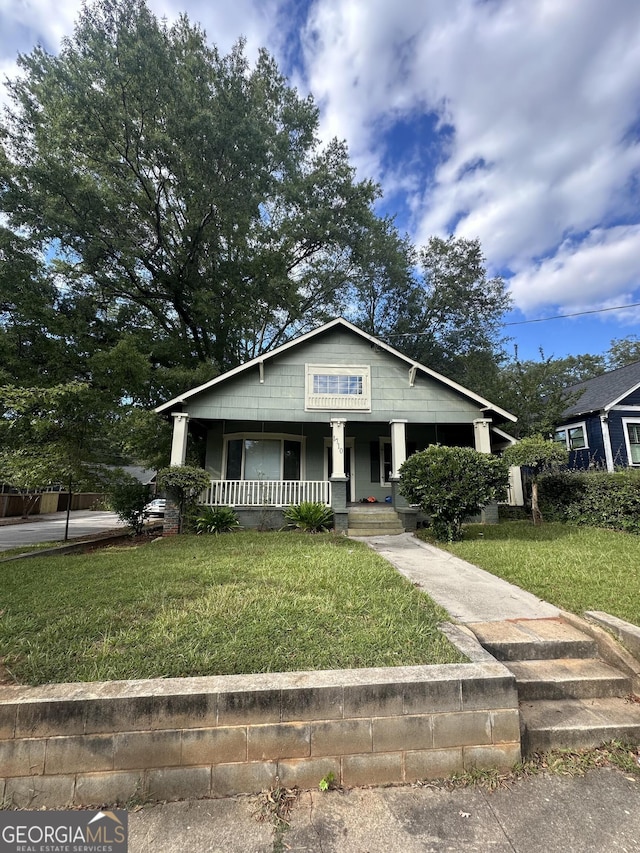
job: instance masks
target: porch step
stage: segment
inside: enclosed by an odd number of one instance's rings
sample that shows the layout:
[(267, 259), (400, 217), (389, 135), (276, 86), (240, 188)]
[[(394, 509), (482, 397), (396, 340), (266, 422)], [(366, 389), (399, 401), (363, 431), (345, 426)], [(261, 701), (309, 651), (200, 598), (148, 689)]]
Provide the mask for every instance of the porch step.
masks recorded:
[(597, 646), (594, 640), (561, 620), (562, 619), (530, 619), (505, 622), (474, 623), (467, 625), (476, 635), (482, 646), (500, 661), (547, 660), (561, 658), (584, 658), (595, 657), (597, 653)]
[(521, 720), (522, 750), (524, 754), (545, 751), (555, 748), (582, 748), (595, 747), (613, 739), (633, 743), (640, 743), (640, 704), (620, 698), (591, 698), (560, 701), (542, 700), (522, 703), (520, 709)]
[(611, 697), (624, 697), (631, 693), (631, 679), (602, 661), (594, 658), (585, 659), (561, 658), (556, 660), (530, 660), (515, 662), (506, 662), (505, 665), (516, 677), (519, 698), (524, 701), (539, 700), (584, 699)]
[(348, 512), (348, 536), (354, 536), (395, 535), (406, 532), (396, 512), (392, 508), (366, 506), (366, 507), (350, 508)]
[(524, 755), (560, 748), (585, 748), (597, 746), (614, 739), (640, 743), (640, 699), (632, 695), (632, 682), (629, 677), (599, 658), (595, 640), (561, 618), (469, 624), (480, 643), (512, 672), (516, 679), (519, 699), (522, 751)]
[(354, 528), (349, 527), (347, 531), (347, 536), (358, 537), (367, 537), (393, 535), (399, 535), (405, 532), (404, 527), (400, 527)]

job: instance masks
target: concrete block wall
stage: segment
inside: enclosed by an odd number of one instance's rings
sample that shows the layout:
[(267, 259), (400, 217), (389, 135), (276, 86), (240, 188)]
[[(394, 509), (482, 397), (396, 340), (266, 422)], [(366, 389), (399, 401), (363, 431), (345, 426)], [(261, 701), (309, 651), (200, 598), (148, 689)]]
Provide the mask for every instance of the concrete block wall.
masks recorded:
[(257, 792), (277, 783), (311, 789), (331, 771), (339, 784), (350, 786), (410, 782), (446, 776), (475, 767), (508, 767), (520, 760), (519, 712), (514, 678), (500, 663), (473, 663), (456, 665), (294, 673), (0, 688), (0, 802), (31, 808), (124, 803), (139, 798), (171, 800), (194, 797), (216, 797)]

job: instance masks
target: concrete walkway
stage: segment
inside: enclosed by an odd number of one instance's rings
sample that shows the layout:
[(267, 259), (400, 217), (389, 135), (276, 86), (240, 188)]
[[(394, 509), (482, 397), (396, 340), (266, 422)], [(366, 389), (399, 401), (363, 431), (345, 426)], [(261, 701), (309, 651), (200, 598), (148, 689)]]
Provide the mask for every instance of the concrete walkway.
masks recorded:
[(469, 563), (431, 545), (418, 540), (413, 534), (405, 533), (400, 535), (371, 537), (361, 540), (387, 560), (401, 573), (448, 611), (452, 618), (463, 623), (502, 621), (514, 619), (537, 619), (558, 617), (560, 612), (556, 607), (517, 587)]

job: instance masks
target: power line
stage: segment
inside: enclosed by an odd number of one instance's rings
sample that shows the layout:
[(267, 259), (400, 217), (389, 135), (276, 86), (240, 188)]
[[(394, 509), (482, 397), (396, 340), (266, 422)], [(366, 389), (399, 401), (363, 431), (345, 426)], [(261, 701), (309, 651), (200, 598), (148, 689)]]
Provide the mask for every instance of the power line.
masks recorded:
[(554, 320), (601, 313), (611, 311), (621, 310), (634, 307), (639, 307), (640, 303), (633, 303), (624, 305), (578, 312), (562, 315), (558, 315), (550, 317), (533, 319), (520, 321), (507, 322), (502, 325), (508, 326), (519, 325), (532, 323), (543, 322), (550, 320)]
[[(520, 321), (514, 321), (503, 323), (504, 326), (511, 326), (528, 324), (575, 317), (620, 310), (636, 307), (640, 307), (640, 302), (625, 305), (589, 310), (561, 315), (557, 315), (549, 317), (538, 318)], [(396, 333), (388, 335), (387, 337), (414, 337), (431, 334), (428, 332), (415, 332), (413, 333)]]

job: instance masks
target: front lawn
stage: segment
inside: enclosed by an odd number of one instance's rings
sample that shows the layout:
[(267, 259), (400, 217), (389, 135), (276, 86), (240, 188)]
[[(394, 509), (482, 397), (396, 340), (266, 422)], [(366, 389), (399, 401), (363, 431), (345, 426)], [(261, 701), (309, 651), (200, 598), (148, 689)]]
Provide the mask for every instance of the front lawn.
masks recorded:
[(58, 682), (406, 665), (458, 662), (463, 658), (437, 629), (438, 623), (448, 619), (447, 613), (418, 591), (366, 545), (330, 535), (242, 532), (226, 535), (173, 537), (138, 547), (113, 546), (85, 555), (49, 556), (0, 565), (0, 658), (17, 681), (32, 684)]
[(604, 529), (549, 522), (537, 527), (526, 521), (516, 522), (504, 522), (498, 525), (471, 525), (465, 528), (464, 540), (444, 547), (458, 556), (564, 609), (579, 614), (587, 610), (601, 610), (640, 626), (640, 536)]

